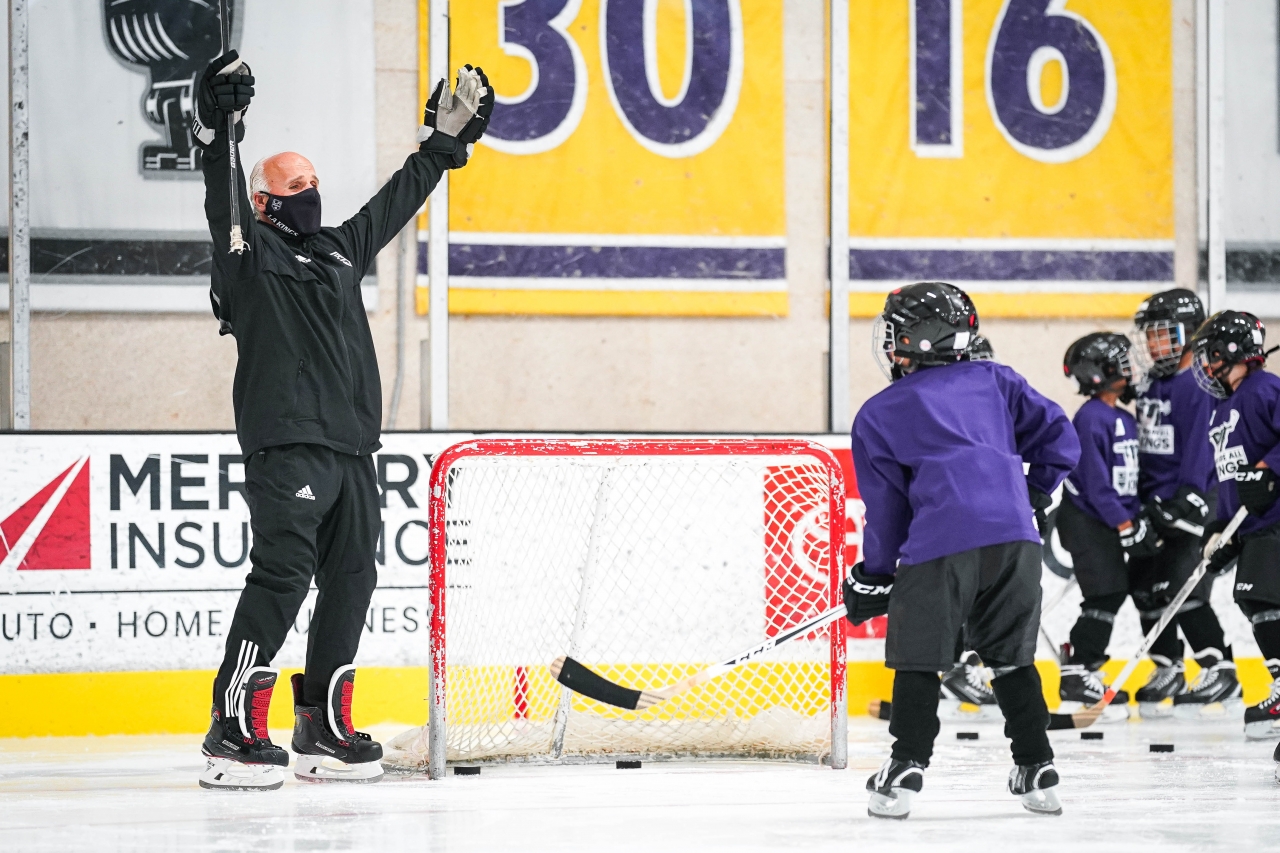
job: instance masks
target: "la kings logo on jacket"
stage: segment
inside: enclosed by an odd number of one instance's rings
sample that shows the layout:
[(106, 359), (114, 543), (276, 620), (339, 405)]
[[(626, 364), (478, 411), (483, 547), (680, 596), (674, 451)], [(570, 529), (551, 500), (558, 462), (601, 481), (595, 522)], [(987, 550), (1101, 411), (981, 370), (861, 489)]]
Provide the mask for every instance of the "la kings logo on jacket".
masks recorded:
[[(1136, 496), (1138, 492), (1139, 458), (1139, 440), (1135, 438), (1124, 438), (1113, 443), (1112, 449), (1121, 459), (1122, 465), (1112, 467), (1112, 485), (1118, 495), (1125, 496)], [(1123, 419), (1117, 418), (1115, 424), (1115, 433), (1117, 438), (1125, 437), (1126, 432)]]
[(1226, 422), (1209, 430), (1209, 437), (1213, 447), (1218, 481), (1233, 480), (1237, 469), (1248, 464), (1244, 449), (1239, 446), (1228, 447), (1227, 443), (1239, 420), (1239, 412), (1233, 408)]
[(1171, 413), (1172, 405), (1170, 400), (1148, 399), (1140, 399), (1135, 406), (1139, 428), (1140, 452), (1161, 455), (1171, 455), (1175, 452), (1174, 439), (1174, 427), (1170, 424), (1161, 424), (1161, 419)]

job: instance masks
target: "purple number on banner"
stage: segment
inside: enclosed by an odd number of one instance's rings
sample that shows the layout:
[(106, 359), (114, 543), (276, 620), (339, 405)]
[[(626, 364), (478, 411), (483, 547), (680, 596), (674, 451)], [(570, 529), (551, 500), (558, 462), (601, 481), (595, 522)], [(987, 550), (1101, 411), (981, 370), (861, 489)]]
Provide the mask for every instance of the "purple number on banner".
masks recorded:
[(515, 97), (496, 96), (495, 108), (483, 143), (506, 153), (531, 154), (547, 151), (559, 145), (576, 129), (585, 108), (587, 84), (585, 63), (578, 45), (567, 33), (567, 28), (577, 16), (582, 0), (499, 0), (500, 45), (504, 53), (526, 59), (531, 65), (531, 81), (527, 91)]
[[(1066, 0), (1005, 0), (988, 45), (986, 79), (988, 105), (999, 129), (1013, 147), (1026, 156), (1042, 162), (1061, 163), (1076, 159), (1091, 151), (1108, 132), (1116, 104), (1116, 73), (1109, 47), (1095, 28), (1080, 15), (1065, 10)], [(1040, 91), (1041, 72), (1053, 60), (1062, 64), (1062, 94), (1056, 104), (1044, 104)]]
[(911, 129), (912, 149), (921, 157), (962, 157), (963, 77), (962, 50), (962, 0), (912, 0), (911, 11)]
[(658, 76), (656, 34), (657, 0), (601, 0), (601, 48), (605, 80), (614, 108), (633, 137), (648, 150), (666, 157), (687, 157), (701, 152), (715, 142), (733, 117), (741, 85), (743, 65), (743, 27), (739, 0), (685, 0), (685, 21), (691, 37), (687, 39), (685, 73), (680, 92), (675, 98), (664, 97)]

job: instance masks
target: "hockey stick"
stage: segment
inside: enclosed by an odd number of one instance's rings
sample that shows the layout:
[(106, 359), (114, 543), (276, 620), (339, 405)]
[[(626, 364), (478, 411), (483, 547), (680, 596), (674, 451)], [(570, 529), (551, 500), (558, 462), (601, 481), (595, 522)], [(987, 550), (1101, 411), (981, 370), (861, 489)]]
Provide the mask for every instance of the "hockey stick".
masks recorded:
[[(235, 136), (235, 114), (228, 112), (227, 117), (227, 126), (230, 174), (229, 188), (230, 206), (230, 242), (229, 253), (241, 254), (248, 248), (243, 236), (238, 205), (238, 152)], [(228, 51), (231, 39), (228, 0), (219, 0), (219, 14), (223, 55)], [(243, 60), (239, 60), (222, 70), (221, 74), (227, 74), (243, 65)]]
[(1112, 701), (1157, 639), (1177, 614), (1183, 604), (1206, 573), (1209, 562), (1213, 554), (1232, 538), (1247, 516), (1249, 511), (1242, 506), (1217, 538), (1212, 542), (1212, 550), (1201, 561), (1175, 597), (1165, 609), (1157, 623), (1147, 634), (1133, 656), (1107, 689), (1102, 698), (1097, 704), (1072, 716), (1091, 715), (1095, 720)]
[(636, 690), (622, 686), (599, 675), (569, 656), (558, 657), (550, 665), (551, 674), (558, 682), (581, 695), (617, 707), (630, 710), (643, 710), (706, 683), (740, 665), (755, 659), (778, 646), (819, 629), (845, 616), (847, 608), (840, 604), (742, 652), (676, 683), (653, 690)]

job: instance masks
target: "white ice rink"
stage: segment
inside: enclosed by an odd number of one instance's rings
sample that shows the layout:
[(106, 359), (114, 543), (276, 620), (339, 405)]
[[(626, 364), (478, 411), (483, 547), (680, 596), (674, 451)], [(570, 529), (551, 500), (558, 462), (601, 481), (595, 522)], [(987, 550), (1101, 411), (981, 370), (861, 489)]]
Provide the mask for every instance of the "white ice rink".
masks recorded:
[[(1274, 850), (1280, 847), (1280, 790), (1271, 756), (1276, 742), (1245, 742), (1237, 722), (1207, 725), (1132, 722), (1103, 726), (1104, 741), (1081, 741), (1078, 732), (1053, 732), (1065, 812), (1060, 818), (1030, 816), (1003, 788), (1011, 760), (998, 725), (945, 724), (912, 818), (902, 824), (867, 818), (863, 785), (887, 753), (889, 737), (884, 723), (855, 717), (850, 730), (850, 769), (840, 772), (813, 766), (741, 762), (646, 764), (641, 770), (617, 770), (612, 766), (540, 767), (485, 767), (480, 777), (385, 782), (371, 786), (307, 785), (289, 778), (281, 791), (262, 793), (207, 792), (197, 787), (199, 737), (125, 737), (0, 740), (0, 851), (68, 850), (281, 851), (362, 850), (480, 851), (869, 850), (1083, 851), (1120, 850)], [(1151, 742), (1174, 743), (1174, 754), (1150, 754)], [(981, 733), (977, 742), (956, 740), (960, 729)]]

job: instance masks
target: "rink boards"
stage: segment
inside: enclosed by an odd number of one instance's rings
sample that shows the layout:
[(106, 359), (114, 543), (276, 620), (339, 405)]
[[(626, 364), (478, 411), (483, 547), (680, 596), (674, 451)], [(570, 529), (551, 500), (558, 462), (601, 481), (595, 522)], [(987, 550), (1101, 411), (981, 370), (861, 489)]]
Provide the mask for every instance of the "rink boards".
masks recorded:
[[(0, 689), (12, 711), (0, 723), (0, 736), (195, 732), (206, 726), (210, 683), (247, 569), (250, 538), (238, 444), (233, 434), (92, 434), (0, 435)], [(359, 658), (361, 689), (356, 714), (358, 721), (420, 724), (426, 717), (427, 576), (427, 482), (430, 464), (439, 452), (471, 434), (398, 433), (386, 435), (374, 461), (386, 505), (378, 554), (379, 584), (366, 617)], [(888, 697), (892, 676), (883, 666), (882, 622), (850, 631), (849, 711), (864, 714), (868, 699)], [(286, 671), (302, 666), (313, 591), (275, 662)], [(1257, 654), (1238, 611), (1219, 595), (1217, 603), (1239, 658)], [(756, 690), (780, 690), (796, 676), (787, 667), (807, 664), (780, 660), (762, 668)], [(862, 519), (860, 501), (849, 498), (846, 559), (856, 560)], [(1044, 621), (1054, 638), (1064, 637), (1079, 608), (1069, 599)], [(1137, 644), (1137, 624), (1126, 609), (1117, 625), (1112, 654)], [(816, 436), (842, 459), (851, 496), (856, 494), (845, 436)], [(1240, 669), (1248, 697), (1266, 682), (1260, 662), (1244, 660)], [(274, 702), (273, 724), (289, 725), (288, 701)], [(1046, 690), (1057, 691), (1051, 664), (1046, 669)], [(91, 719), (79, 711), (87, 702), (102, 711)], [(464, 666), (450, 666), (450, 678), (468, 678)], [(499, 678), (517, 679), (514, 663)], [(663, 661), (690, 666), (709, 661)]]

